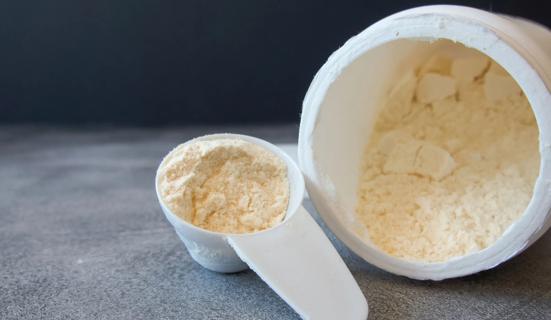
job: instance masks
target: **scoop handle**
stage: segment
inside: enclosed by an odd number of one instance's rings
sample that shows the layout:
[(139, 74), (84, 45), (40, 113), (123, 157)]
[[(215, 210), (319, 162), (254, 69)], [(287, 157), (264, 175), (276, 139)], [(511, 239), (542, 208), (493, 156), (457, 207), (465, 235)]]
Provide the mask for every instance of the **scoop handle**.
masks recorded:
[(285, 301), (304, 319), (366, 319), (368, 314), (368, 304), (351, 273), (329, 240), (315, 221), (301, 205), (296, 213), (289, 217), (287, 221), (271, 230), (253, 234), (228, 236), (228, 242), (234, 249), (239, 257), (254, 271)]

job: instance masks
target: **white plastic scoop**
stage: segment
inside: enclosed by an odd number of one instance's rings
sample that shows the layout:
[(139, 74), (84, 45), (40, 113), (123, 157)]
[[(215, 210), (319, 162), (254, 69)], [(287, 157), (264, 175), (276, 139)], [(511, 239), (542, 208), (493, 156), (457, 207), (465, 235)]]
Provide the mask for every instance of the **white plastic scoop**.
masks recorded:
[(366, 319), (368, 314), (367, 302), (353, 277), (337, 252), (319, 226), (302, 206), (304, 191), (304, 182), (302, 174), (291, 158), (275, 146), (263, 140), (249, 136), (232, 134), (214, 134), (190, 140), (186, 144), (205, 140), (228, 139), (240, 139), (263, 147), (282, 159), (287, 164), (290, 189), (290, 199), (285, 219), (275, 227), (255, 233), (243, 234), (234, 234), (213, 232), (194, 226), (175, 215), (164, 205), (158, 189), (158, 171), (156, 179), (156, 191), (162, 210), (180, 238), (184, 243), (193, 259), (205, 268), (219, 272), (237, 272), (249, 267), (254, 271), (282, 298), (302, 317), (308, 319)]

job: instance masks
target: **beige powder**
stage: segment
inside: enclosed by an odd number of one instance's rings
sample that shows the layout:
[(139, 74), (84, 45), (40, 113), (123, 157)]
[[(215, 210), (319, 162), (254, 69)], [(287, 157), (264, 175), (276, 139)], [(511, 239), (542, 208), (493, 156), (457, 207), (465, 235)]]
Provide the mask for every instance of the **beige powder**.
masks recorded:
[(174, 214), (199, 227), (213, 231), (231, 233), (245, 233), (259, 231), (277, 225), (285, 215), (289, 199), (289, 184), (287, 176), (287, 168), (283, 160), (260, 146), (238, 139), (219, 139), (207, 141), (198, 141), (190, 144), (178, 146), (167, 156), (159, 170), (158, 187), (164, 203)]
[(539, 167), (538, 130), (529, 103), (516, 83), (504, 70), (484, 56), (471, 52), (467, 57), (453, 59), (445, 56), (437, 56), (430, 59), (415, 72), (408, 73), (394, 87), (377, 121), (365, 152), (357, 209), (357, 217), (369, 232), (361, 234), (387, 253), (402, 258), (432, 262), (441, 261), (481, 250), (494, 243), (513, 222), (520, 217), (529, 202)]

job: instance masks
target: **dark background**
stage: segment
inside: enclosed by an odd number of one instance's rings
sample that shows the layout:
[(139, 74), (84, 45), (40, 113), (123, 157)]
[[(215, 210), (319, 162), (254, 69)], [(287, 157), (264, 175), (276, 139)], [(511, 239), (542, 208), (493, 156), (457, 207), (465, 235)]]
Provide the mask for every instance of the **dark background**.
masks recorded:
[[(48, 1), (2, 0), (0, 7), (0, 123), (108, 124), (158, 126), (158, 125), (286, 122), (298, 120), (302, 99), (313, 76), (329, 55), (348, 39), (379, 19), (397, 11), (424, 4), (439, 3), (428, 1), (272, 1), (256, 0), (238, 1), (191, 0), (170, 1), (148, 0), (76, 0)], [(546, 1), (458, 1), (452, 2), (525, 17), (549, 26), (551, 22), (551, 12), (543, 7)]]

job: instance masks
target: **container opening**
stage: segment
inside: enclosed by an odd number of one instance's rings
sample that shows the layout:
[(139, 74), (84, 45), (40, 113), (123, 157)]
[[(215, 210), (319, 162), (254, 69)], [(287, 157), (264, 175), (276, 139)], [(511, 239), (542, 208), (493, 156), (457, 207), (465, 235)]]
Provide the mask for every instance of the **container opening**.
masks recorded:
[(491, 246), (523, 213), (531, 198), (536, 178), (539, 174), (538, 129), (530, 106), (521, 89), (505, 70), (483, 53), (448, 40), (429, 41), (400, 39), (369, 50), (345, 68), (329, 88), (321, 106), (314, 133), (314, 150), (317, 168), (331, 181), (340, 210), (339, 220), (370, 246), (403, 259), (437, 262), (479, 251)]

